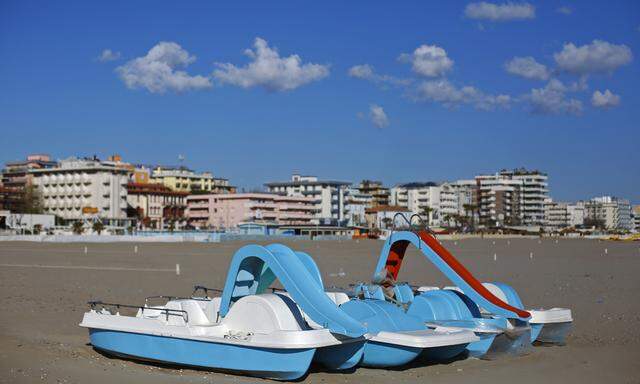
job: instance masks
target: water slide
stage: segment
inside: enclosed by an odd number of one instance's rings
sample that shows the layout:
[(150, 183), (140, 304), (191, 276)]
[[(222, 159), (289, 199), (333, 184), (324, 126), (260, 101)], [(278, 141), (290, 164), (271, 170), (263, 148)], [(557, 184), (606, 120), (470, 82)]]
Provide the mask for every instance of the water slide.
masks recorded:
[(362, 337), (367, 331), (365, 327), (337, 307), (325, 293), (318, 283), (319, 274), (312, 273), (309, 266), (294, 252), (284, 245), (273, 244), (266, 247), (258, 245), (247, 245), (238, 250), (232, 258), (222, 296), (219, 313), (221, 317), (226, 316), (232, 303), (245, 296), (250, 295), (264, 293), (273, 281), (277, 278), (291, 297), (312, 320), (333, 332), (351, 337)]
[(384, 271), (389, 274), (396, 280), (398, 276), (407, 247), (412, 243), (431, 262), (455, 285), (480, 306), (494, 314), (509, 318), (527, 320), (531, 317), (530, 313), (507, 303), (496, 296), (471, 274), (445, 247), (441, 245), (435, 237), (425, 230), (415, 232), (407, 231), (392, 232), (385, 244), (382, 251), (375, 270), (375, 277)]

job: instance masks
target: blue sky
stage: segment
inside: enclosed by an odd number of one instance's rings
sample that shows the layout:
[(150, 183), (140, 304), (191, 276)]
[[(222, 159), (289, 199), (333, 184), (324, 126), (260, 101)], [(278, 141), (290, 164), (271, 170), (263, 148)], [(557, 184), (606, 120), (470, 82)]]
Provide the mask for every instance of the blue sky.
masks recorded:
[(640, 94), (640, 3), (633, 1), (458, 2), (446, 1), (387, 2), (380, 1), (266, 2), (58, 2), (4, 1), (0, 5), (0, 102), (1, 161), (20, 159), (31, 152), (45, 152), (57, 157), (118, 153), (132, 162), (175, 164), (180, 153), (190, 167), (230, 178), (233, 184), (248, 188), (259, 187), (266, 181), (288, 179), (292, 171), (355, 182), (363, 178), (379, 179), (388, 184), (418, 180), (451, 180), (521, 166), (548, 171), (554, 199), (575, 200), (605, 194), (624, 196), (640, 204)]

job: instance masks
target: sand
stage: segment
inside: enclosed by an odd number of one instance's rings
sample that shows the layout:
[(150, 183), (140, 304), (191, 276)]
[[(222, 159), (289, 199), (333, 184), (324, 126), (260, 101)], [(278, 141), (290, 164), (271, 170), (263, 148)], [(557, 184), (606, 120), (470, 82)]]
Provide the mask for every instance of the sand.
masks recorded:
[[(230, 257), (244, 243), (234, 242), (211, 244), (138, 244), (136, 254), (134, 244), (54, 244), (3, 242), (0, 246), (0, 382), (15, 383), (49, 382), (54, 383), (110, 383), (114, 382), (161, 383), (255, 382), (259, 379), (214, 372), (171, 368), (106, 357), (91, 348), (86, 330), (78, 326), (89, 299), (100, 299), (141, 305), (144, 297), (158, 294), (189, 295), (194, 284), (222, 287)], [(455, 383), (464, 381), (478, 383), (640, 383), (640, 244), (591, 240), (517, 239), (466, 239), (458, 242), (444, 241), (445, 245), (481, 280), (507, 282), (517, 289), (526, 305), (533, 307), (569, 307), (573, 310), (574, 330), (566, 346), (537, 346), (530, 355), (489, 361), (469, 359), (439, 365), (419, 360), (401, 369), (383, 370), (359, 368), (351, 373), (330, 373), (314, 366), (304, 381), (316, 383), (366, 382), (370, 383), (407, 382)], [(326, 285), (346, 286), (352, 282), (369, 280), (383, 241), (361, 240), (357, 241), (291, 241), (288, 245), (312, 254), (320, 266)], [(426, 285), (445, 285), (449, 283), (413, 249), (405, 260), (399, 280)], [(176, 264), (180, 264), (180, 275), (175, 272)]]

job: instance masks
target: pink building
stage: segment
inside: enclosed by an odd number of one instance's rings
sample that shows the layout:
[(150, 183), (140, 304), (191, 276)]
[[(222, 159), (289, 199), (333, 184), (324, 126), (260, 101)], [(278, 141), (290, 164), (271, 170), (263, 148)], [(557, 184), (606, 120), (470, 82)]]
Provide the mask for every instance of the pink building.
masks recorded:
[(246, 222), (269, 223), (284, 225), (301, 225), (310, 223), (314, 216), (313, 197), (294, 197), (263, 193), (237, 193), (235, 194), (219, 194), (191, 195), (187, 197), (187, 214), (188, 223), (197, 228), (212, 228), (219, 229), (236, 227), (240, 223)]

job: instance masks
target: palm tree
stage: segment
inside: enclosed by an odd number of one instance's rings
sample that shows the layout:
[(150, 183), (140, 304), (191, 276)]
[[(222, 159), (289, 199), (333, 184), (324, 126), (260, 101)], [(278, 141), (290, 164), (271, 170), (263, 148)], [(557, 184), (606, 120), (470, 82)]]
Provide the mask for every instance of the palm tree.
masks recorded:
[(84, 224), (80, 221), (75, 221), (72, 225), (72, 229), (73, 233), (79, 235), (83, 233), (84, 231)]
[(427, 205), (425, 205), (425, 206), (421, 208), (421, 216), (427, 217), (426, 218), (425, 222), (428, 224), (431, 224), (431, 213), (435, 212), (434, 211), (434, 209)]
[[(478, 207), (474, 204), (463, 204), (463, 208), (465, 212), (465, 216), (469, 217), (470, 215), (470, 225), (473, 230), (475, 230), (475, 217), (474, 213), (476, 212), (477, 208)], [(471, 213), (471, 215), (468, 214)]]
[(101, 221), (97, 221), (95, 222), (94, 222), (92, 227), (93, 231), (98, 233), (99, 236), (101, 233), (104, 229), (104, 225)]

